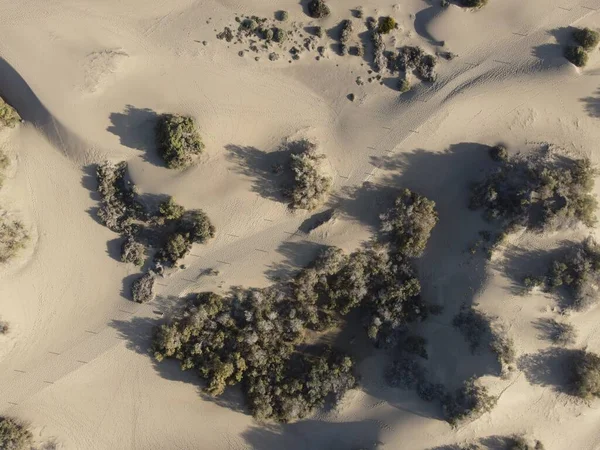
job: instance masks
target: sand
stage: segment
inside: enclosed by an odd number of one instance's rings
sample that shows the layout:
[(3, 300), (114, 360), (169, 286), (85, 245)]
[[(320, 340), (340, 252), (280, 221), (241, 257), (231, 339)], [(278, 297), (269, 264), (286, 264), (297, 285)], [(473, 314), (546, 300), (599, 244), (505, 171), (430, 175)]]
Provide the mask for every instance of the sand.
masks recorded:
[[(489, 354), (472, 355), (450, 321), (463, 302), (474, 303), (507, 326), (521, 358), (550, 346), (534, 325), (537, 319), (557, 316), (554, 299), (539, 293), (527, 298), (515, 294), (503, 256), (489, 264), (466, 251), (484, 224), (479, 214), (466, 209), (468, 186), (490, 163), (478, 144), (506, 143), (513, 152), (547, 142), (598, 161), (596, 145), (600, 138), (600, 52), (594, 50), (586, 69), (576, 69), (561, 56), (567, 26), (600, 26), (598, 0), (494, 0), (476, 13), (453, 5), (443, 11), (436, 1), (363, 1), (365, 16), (393, 14), (401, 25), (395, 36), (397, 45), (419, 45), (432, 54), (442, 44), (459, 57), (439, 64), (436, 84), (416, 84), (411, 92), (400, 97), (391, 80), (356, 85), (356, 77), (368, 78), (368, 64), (357, 56), (338, 56), (331, 48), (319, 62), (314, 51), (289, 64), (289, 56), (271, 63), (265, 54), (238, 56), (241, 46), (214, 37), (240, 13), (271, 17), (275, 9), (266, 1), (23, 0), (18, 2), (1, 1), (0, 94), (18, 109), (25, 123), (0, 135), (3, 148), (15, 159), (0, 195), (1, 205), (24, 220), (32, 238), (27, 249), (14, 261), (0, 268), (0, 316), (11, 324), (11, 333), (0, 338), (0, 412), (28, 420), (39, 443), (52, 438), (64, 449), (300, 449), (397, 448), (419, 450), (492, 436), (524, 433), (543, 441), (548, 450), (600, 448), (600, 404), (577, 401), (552, 388), (559, 371), (541, 376), (525, 366), (503, 379), (489, 375)], [(263, 286), (309, 262), (323, 245), (336, 245), (350, 251), (370, 238), (386, 198), (375, 187), (409, 187), (435, 200), (441, 217), (419, 266), (427, 300), (446, 306), (443, 314), (419, 327), (429, 342), (429, 369), (449, 387), (476, 373), (500, 400), (493, 412), (454, 431), (441, 417), (439, 407), (420, 401), (414, 392), (386, 387), (382, 375), (387, 355), (366, 345), (358, 364), (362, 387), (350, 392), (335, 410), (323, 412), (308, 420), (283, 426), (258, 424), (242, 409), (235, 391), (216, 401), (201, 397), (197, 378), (169, 362), (158, 365), (148, 356), (149, 336), (162, 311), (190, 292), (213, 289), (224, 293), (229, 286)], [(120, 237), (97, 222), (94, 165), (106, 159), (128, 161), (132, 178), (144, 195), (172, 195), (187, 208), (205, 209), (219, 231), (209, 245), (195, 246), (183, 269), (159, 282), (156, 303), (136, 306), (127, 297), (136, 269), (118, 261)], [(260, 174), (265, 155), (290, 137), (312, 137), (320, 143), (335, 189), (326, 208), (336, 208), (336, 218), (310, 233), (295, 233), (311, 213), (292, 213), (270, 193)], [(197, 120), (207, 148), (198, 165), (181, 173), (163, 168), (153, 145), (152, 120), (165, 111), (189, 114)], [(600, 352), (599, 309), (569, 317), (579, 330), (577, 346)], [(515, 249), (553, 248), (561, 239), (586, 237), (588, 229), (560, 235), (515, 237)], [(314, 24), (296, 0), (279, 1), (276, 8), (289, 11), (289, 23)], [(331, 0), (332, 16), (321, 22), (328, 29), (349, 16), (352, 4)], [(220, 271), (217, 277), (199, 276), (206, 268)]]

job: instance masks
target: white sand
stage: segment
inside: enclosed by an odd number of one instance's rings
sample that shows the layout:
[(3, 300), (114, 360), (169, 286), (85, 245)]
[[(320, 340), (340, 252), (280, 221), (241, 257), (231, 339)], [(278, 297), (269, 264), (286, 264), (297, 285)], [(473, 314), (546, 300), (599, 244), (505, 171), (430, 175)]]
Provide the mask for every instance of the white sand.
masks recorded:
[[(267, 273), (281, 273), (310, 261), (322, 243), (353, 249), (369, 238), (377, 197), (361, 187), (364, 181), (412, 188), (437, 201), (440, 219), (420, 268), (427, 300), (447, 305), (444, 314), (426, 323), (422, 331), (429, 340), (430, 370), (450, 387), (468, 375), (485, 371), (486, 355), (471, 355), (465, 342), (449, 324), (461, 303), (475, 297), (481, 308), (507, 324), (521, 356), (549, 346), (532, 323), (541, 317), (555, 317), (552, 298), (514, 296), (501, 261), (489, 266), (465, 253), (483, 223), (478, 214), (466, 210), (467, 186), (489, 162), (473, 143), (507, 142), (513, 150), (548, 141), (598, 160), (600, 52), (594, 51), (585, 70), (578, 70), (566, 62), (551, 30), (569, 26), (600, 26), (600, 0), (495, 0), (476, 13), (453, 6), (443, 11), (417, 0), (394, 4), (376, 0), (363, 1), (365, 15), (393, 13), (403, 27), (396, 34), (397, 44), (418, 44), (432, 53), (438, 40), (460, 57), (438, 65), (439, 81), (432, 86), (417, 86), (406, 96), (377, 83), (356, 86), (356, 76), (368, 77), (359, 57), (340, 57), (328, 49), (329, 58), (316, 62), (312, 53), (293, 63), (237, 56), (240, 47), (214, 38), (239, 13), (271, 16), (274, 9), (288, 9), (291, 21), (310, 22), (296, 0), (269, 2), (257, 0), (172, 0), (167, 2), (132, 0), (1, 0), (0, 94), (17, 108), (27, 123), (1, 136), (5, 150), (16, 158), (15, 167), (0, 194), (1, 205), (23, 218), (32, 236), (31, 246), (16, 261), (0, 269), (0, 315), (12, 325), (11, 334), (0, 338), (0, 412), (29, 420), (39, 440), (54, 438), (66, 449), (327, 449), (372, 447), (376, 442), (389, 449), (417, 450), (499, 434), (526, 433), (543, 441), (548, 450), (600, 448), (600, 403), (586, 405), (533, 382), (517, 370), (510, 379), (483, 378), (493, 393), (502, 393), (495, 411), (455, 431), (440, 419), (439, 407), (421, 402), (414, 393), (386, 388), (381, 376), (385, 356), (373, 350), (358, 363), (363, 378), (361, 390), (351, 391), (337, 410), (297, 424), (264, 427), (224, 403), (238, 404), (234, 393), (218, 402), (200, 398), (194, 373), (181, 373), (175, 363), (156, 365), (147, 354), (149, 332), (157, 319), (153, 306), (137, 306), (123, 296), (137, 271), (117, 261), (119, 237), (95, 221), (97, 202), (92, 164), (107, 159), (129, 161), (132, 177), (143, 193), (174, 195), (186, 208), (204, 208), (218, 228), (218, 236), (206, 246), (196, 246), (184, 262), (188, 267), (158, 285), (160, 298), (177, 297), (199, 290), (268, 285)], [(332, 205), (340, 201), (339, 218), (307, 236), (290, 236), (310, 214), (287, 212), (285, 205), (261, 195), (261, 183), (233, 154), (236, 147), (272, 151), (288, 136), (312, 136), (319, 141), (335, 180)], [(165, 112), (189, 113), (197, 119), (208, 150), (197, 167), (181, 173), (162, 168), (152, 147), (152, 115)], [(600, 352), (599, 309), (570, 317), (580, 332), (577, 344)], [(566, 236), (524, 237), (514, 243), (521, 248), (548, 248)], [(349, 17), (348, 2), (329, 0), (333, 15), (323, 23), (330, 27)], [(221, 275), (192, 282), (206, 268), (217, 268)]]

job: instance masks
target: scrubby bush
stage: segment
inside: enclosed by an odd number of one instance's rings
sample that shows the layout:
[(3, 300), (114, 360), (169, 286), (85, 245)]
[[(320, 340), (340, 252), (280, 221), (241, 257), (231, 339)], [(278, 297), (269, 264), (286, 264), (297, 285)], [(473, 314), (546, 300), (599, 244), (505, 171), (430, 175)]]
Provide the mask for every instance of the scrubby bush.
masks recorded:
[(388, 16), (381, 19), (378, 29), (379, 33), (383, 34), (387, 34), (394, 30), (396, 26), (396, 22), (394, 18), (390, 16)]
[(462, 6), (466, 7), (475, 8), (479, 8), (484, 6), (487, 4), (488, 0), (461, 0), (461, 2)]
[(424, 81), (432, 82), (436, 80), (435, 68), (437, 61), (435, 57), (427, 54), (419, 47), (406, 46), (399, 49), (396, 59), (396, 64), (400, 70), (405, 72), (414, 71), (419, 78)]
[(574, 344), (576, 341), (577, 335), (577, 331), (573, 325), (567, 322), (559, 322), (553, 319), (549, 319), (545, 325), (548, 331), (548, 337), (552, 342), (553, 344), (561, 346), (566, 346)]
[(159, 210), (160, 216), (167, 220), (178, 220), (184, 215), (185, 211), (184, 207), (176, 203), (173, 197), (169, 197), (169, 199), (163, 202), (159, 206)]
[(6, 127), (12, 128), (21, 121), (21, 118), (14, 108), (13, 108), (0, 97), (0, 124)]
[(504, 439), (506, 446), (506, 450), (544, 450), (544, 446), (541, 441), (537, 440), (532, 442), (523, 436), (514, 435)]
[(107, 161), (97, 166), (98, 191), (101, 197), (101, 205), (98, 211), (98, 217), (103, 224), (113, 231), (121, 233), (131, 232), (134, 221), (145, 218), (145, 212), (143, 207), (137, 198), (134, 187), (126, 178), (127, 165), (126, 161), (115, 164)]
[(353, 25), (351, 20), (346, 19), (342, 21), (341, 26), (340, 42), (345, 45), (350, 40), (353, 30)]
[(179, 115), (165, 114), (159, 118), (156, 128), (156, 135), (159, 154), (160, 154), (168, 168), (179, 169), (190, 166), (193, 162), (195, 157), (201, 153), (204, 148), (204, 146), (195, 124), (193, 118)]
[(155, 275), (151, 272), (150, 272), (143, 275), (135, 280), (132, 285), (132, 298), (135, 302), (140, 303), (146, 303), (152, 301), (154, 298), (154, 291)]
[(589, 58), (587, 53), (583, 47), (579, 46), (568, 46), (565, 50), (564, 54), (566, 59), (573, 64), (578, 67), (584, 67), (587, 63)]
[(2, 187), (4, 180), (4, 170), (10, 165), (10, 161), (7, 155), (1, 150), (0, 151), (0, 187)]
[(586, 28), (574, 30), (573, 35), (574, 40), (586, 51), (590, 51), (594, 49), (600, 41), (600, 33), (591, 29), (586, 27)]
[(189, 235), (180, 233), (175, 233), (169, 236), (164, 246), (159, 251), (157, 254), (156, 259), (167, 263), (174, 266), (178, 260), (186, 256), (191, 249), (192, 243), (189, 238)]
[(9, 218), (6, 213), (0, 213), (0, 263), (5, 263), (15, 256), (18, 252), (24, 248), (29, 236), (22, 222), (15, 220)]
[(188, 235), (191, 242), (202, 244), (215, 236), (216, 229), (205, 212), (201, 210), (189, 210), (183, 217), (179, 226), (179, 230)]
[(508, 152), (506, 148), (502, 145), (496, 145), (498, 146), (491, 147), (489, 151), (490, 156), (494, 161), (499, 162), (504, 162), (508, 161)]
[(294, 146), (300, 149), (291, 155), (290, 167), (294, 178), (293, 187), (289, 190), (288, 194), (291, 200), (291, 207), (295, 209), (306, 209), (310, 210), (314, 209), (323, 202), (331, 187), (331, 179), (322, 174), (321, 163), (325, 156), (318, 154), (316, 144), (306, 140), (294, 143)]
[(519, 226), (541, 230), (558, 228), (573, 225), (580, 222), (590, 227), (596, 222), (595, 211), (598, 205), (592, 192), (596, 170), (588, 158), (574, 159), (548, 148), (536, 151), (527, 156), (513, 155), (483, 181), (473, 185), (470, 206), (473, 210), (482, 208), (488, 220), (502, 220), (506, 228)]
[(283, 10), (281, 11), (279, 11), (277, 15), (277, 19), (280, 21), (287, 21), (289, 17), (289, 13), (287, 11)]
[(137, 266), (143, 266), (146, 257), (145, 253), (145, 249), (144, 245), (139, 242), (132, 236), (128, 235), (122, 245), (121, 250), (121, 261), (127, 263), (131, 263)]
[(381, 229), (384, 233), (388, 233), (396, 249), (403, 255), (410, 257), (418, 257), (422, 255), (432, 231), (438, 220), (438, 215), (435, 209), (435, 202), (409, 190), (406, 188), (396, 200), (393, 208), (381, 215)]
[(2, 334), (3, 335), (8, 333), (10, 329), (10, 326), (8, 322), (1, 320), (0, 321), (0, 334)]
[(497, 398), (489, 394), (487, 388), (477, 384), (475, 379), (471, 378), (464, 383), (454, 394), (448, 394), (444, 399), (442, 404), (444, 413), (446, 419), (452, 426), (456, 426), (461, 423), (474, 420), (493, 409), (497, 402)]
[(311, 0), (308, 4), (309, 15), (314, 18), (322, 18), (327, 17), (330, 13), (330, 9), (326, 4), (324, 0)]
[(273, 40), (278, 43), (282, 43), (286, 40), (287, 36), (287, 34), (283, 29), (279, 28), (274, 28), (273, 31), (274, 31)]
[(385, 47), (381, 33), (377, 29), (373, 29), (371, 33), (371, 39), (373, 46), (373, 67), (376, 72), (379, 72), (385, 69), (387, 65), (387, 60), (385, 56)]
[(296, 314), (295, 302), (287, 301), (282, 292), (274, 289), (237, 291), (232, 298), (224, 298), (212, 293), (201, 293), (187, 307), (182, 316), (159, 328), (155, 336), (153, 346), (156, 358), (174, 357), (180, 360), (183, 369), (195, 369), (208, 382), (207, 391), (212, 395), (220, 395), (227, 386), (241, 383), (250, 408), (255, 417), (286, 422), (304, 417), (331, 396), (338, 399), (355, 384), (351, 359), (324, 347), (316, 347), (306, 351), (300, 351), (297, 346), (302, 340), (304, 323)]
[(403, 93), (408, 92), (411, 88), (409, 80), (406, 78), (401, 78), (399, 81), (398, 88), (401, 93)]
[(27, 428), (25, 425), (10, 417), (0, 416), (0, 448), (7, 450), (29, 450), (33, 442), (33, 435)]
[(594, 353), (583, 350), (579, 350), (572, 355), (569, 367), (570, 375), (570, 380), (573, 394), (584, 399), (590, 399), (594, 397), (600, 397), (600, 356)]

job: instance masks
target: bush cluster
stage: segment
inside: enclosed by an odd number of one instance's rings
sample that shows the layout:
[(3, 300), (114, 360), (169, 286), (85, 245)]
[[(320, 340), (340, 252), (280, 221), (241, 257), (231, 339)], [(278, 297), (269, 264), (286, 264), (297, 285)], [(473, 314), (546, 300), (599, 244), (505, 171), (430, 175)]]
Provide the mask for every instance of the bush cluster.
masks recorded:
[(135, 302), (140, 303), (146, 303), (152, 301), (154, 298), (154, 290), (155, 276), (153, 272), (149, 272), (144, 274), (140, 277), (135, 280), (132, 285), (132, 298)]
[(373, 60), (373, 67), (376, 72), (379, 72), (383, 70), (387, 67), (387, 59), (385, 55), (385, 47), (381, 33), (377, 29), (373, 29), (371, 33), (371, 39), (373, 46), (374, 51)]
[(325, 156), (317, 154), (317, 148), (316, 144), (307, 140), (303, 140), (292, 144), (299, 149), (291, 155), (290, 162), (290, 168), (294, 177), (293, 186), (288, 190), (287, 194), (291, 201), (290, 206), (294, 209), (305, 209), (310, 210), (314, 209), (323, 203), (331, 187), (331, 179), (322, 174), (321, 163)]
[(309, 15), (314, 18), (323, 18), (329, 16), (330, 10), (324, 0), (311, 0), (308, 4)]
[(396, 59), (396, 64), (400, 70), (405, 72), (412, 71), (423, 81), (432, 82), (436, 80), (435, 68), (437, 61), (435, 57), (426, 53), (419, 47), (404, 46), (399, 49)]
[(18, 252), (24, 248), (29, 236), (22, 222), (18, 220), (10, 219), (6, 213), (0, 215), (0, 263), (4, 263), (14, 257)]
[(489, 394), (487, 388), (477, 384), (475, 378), (465, 381), (461, 388), (457, 389), (454, 394), (447, 394), (443, 400), (442, 405), (444, 413), (446, 419), (452, 426), (456, 426), (463, 422), (475, 420), (493, 409), (497, 402), (497, 398)]
[(574, 326), (567, 322), (559, 322), (553, 319), (551, 319), (548, 324), (548, 326), (550, 329), (549, 337), (552, 342), (553, 343), (560, 346), (566, 346), (574, 344), (576, 340), (577, 336), (577, 332)]
[(578, 350), (572, 356), (569, 366), (570, 378), (570, 382), (573, 394), (584, 399), (590, 399), (594, 397), (600, 397), (600, 356), (592, 352), (588, 352), (584, 350)]
[(0, 97), (0, 122), (4, 127), (14, 128), (16, 124), (20, 122), (21, 118), (14, 108), (13, 108)]
[(134, 228), (134, 222), (138, 220), (144, 220), (146, 217), (145, 209), (138, 199), (133, 184), (127, 180), (127, 162), (122, 162), (115, 164), (107, 161), (97, 166), (98, 191), (101, 197), (101, 205), (98, 211), (98, 216), (101, 222), (111, 230), (120, 233), (132, 233)]
[(153, 342), (154, 355), (159, 361), (166, 357), (174, 357), (181, 361), (182, 369), (195, 369), (207, 382), (207, 391), (212, 395), (220, 395), (228, 385), (241, 384), (253, 415), (260, 419), (273, 419), (284, 423), (307, 416), (315, 408), (322, 406), (327, 397), (338, 398), (355, 385), (351, 359), (325, 347), (317, 347), (300, 350), (299, 345), (303, 340), (304, 323), (297, 315), (296, 302), (288, 300), (282, 291), (271, 289), (238, 291), (230, 298), (223, 298), (213, 293), (201, 293), (190, 303), (180, 318), (174, 320), (158, 329)]
[(33, 442), (33, 436), (26, 426), (11, 417), (0, 416), (0, 448), (8, 450), (29, 450)]
[(548, 149), (535, 152), (528, 156), (515, 155), (501, 162), (499, 167), (484, 180), (472, 186), (470, 208), (475, 209), (483, 209), (488, 220), (502, 220), (507, 227), (521, 226), (540, 230), (573, 225), (580, 222), (590, 227), (596, 223), (595, 211), (598, 205), (592, 192), (596, 170), (588, 158), (574, 159), (557, 153)]
[(586, 28), (581, 29), (579, 28), (574, 30), (573, 34), (573, 38), (578, 45), (570, 46), (565, 49), (565, 55), (566, 59), (578, 67), (584, 67), (588, 61), (588, 52), (589, 52), (595, 49), (600, 41), (600, 34), (596, 31)]
[(131, 263), (139, 267), (143, 266), (146, 258), (146, 251), (144, 245), (139, 242), (131, 235), (127, 235), (122, 245), (121, 250), (121, 261), (127, 263)]
[(200, 136), (193, 118), (179, 115), (167, 114), (163, 114), (159, 119), (156, 126), (156, 135), (158, 150), (167, 167), (173, 169), (181, 169), (190, 166), (193, 162), (195, 157), (199, 155), (205, 147)]

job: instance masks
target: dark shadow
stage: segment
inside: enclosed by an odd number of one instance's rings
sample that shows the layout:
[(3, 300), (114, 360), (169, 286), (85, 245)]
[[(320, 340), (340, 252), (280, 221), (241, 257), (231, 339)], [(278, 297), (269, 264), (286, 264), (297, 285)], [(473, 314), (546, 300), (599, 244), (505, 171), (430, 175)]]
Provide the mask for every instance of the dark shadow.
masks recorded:
[(132, 290), (131, 288), (133, 283), (136, 279), (140, 278), (141, 274), (137, 273), (135, 274), (129, 275), (124, 278), (123, 278), (122, 282), (121, 291), (121, 296), (126, 299), (132, 301)]
[(228, 145), (224, 148), (230, 153), (226, 156), (237, 165), (238, 172), (253, 179), (252, 190), (265, 198), (282, 203), (286, 200), (283, 194), (284, 189), (293, 181), (284, 169), (289, 161), (289, 152), (281, 150), (270, 152), (265, 152), (253, 147), (247, 147), (235, 145)]
[(578, 354), (578, 350), (574, 350), (555, 347), (551, 347), (536, 353), (523, 355), (518, 361), (518, 367), (525, 375), (528, 381), (532, 384), (551, 387), (558, 392), (565, 393), (569, 393), (569, 378), (570, 380), (569, 368), (574, 357)]
[(308, 234), (312, 231), (328, 222), (334, 218), (336, 210), (332, 208), (321, 212), (313, 214), (309, 218), (302, 222), (298, 229), (302, 232)]
[(107, 241), (107, 254), (113, 259), (117, 261), (121, 262), (121, 247), (124, 240), (121, 236), (117, 238), (109, 241)]
[(154, 165), (163, 166), (164, 164), (156, 152), (155, 135), (155, 128), (159, 115), (153, 110), (146, 108), (138, 108), (127, 104), (123, 113), (110, 113), (110, 120), (112, 125), (107, 128), (108, 131), (120, 138), (121, 145), (138, 150), (145, 150), (146, 152), (144, 159)]
[(284, 280), (288, 280), (294, 276), (301, 269), (311, 264), (320, 252), (324, 250), (327, 246), (309, 241), (303, 240), (301, 241), (285, 241), (281, 243), (277, 249), (278, 253), (282, 254), (285, 258), (282, 262), (271, 264), (265, 273), (270, 280), (277, 282)]
[[(81, 182), (82, 186), (90, 192), (90, 198), (94, 201), (95, 205), (99, 205), (101, 200), (101, 196), (98, 192), (98, 183), (96, 171), (98, 166), (95, 164), (90, 164), (83, 167), (83, 173)], [(99, 206), (93, 206), (87, 210), (88, 213), (93, 220), (102, 225), (103, 225), (100, 220), (98, 216)]]
[(543, 68), (548, 68), (557, 67), (567, 63), (567, 61), (564, 56), (565, 48), (573, 42), (572, 35), (575, 28), (569, 26), (567, 27), (561, 27), (548, 31), (548, 34), (555, 38), (556, 43), (552, 43), (542, 44), (533, 48), (532, 55), (538, 58)]
[(374, 46), (372, 40), (372, 31), (368, 30), (358, 34), (359, 41), (361, 46), (362, 45), (364, 50), (363, 59), (369, 66), (374, 71)]
[[(19, 74), (4, 58), (0, 58), (0, 94), (9, 104), (15, 108), (24, 121), (31, 123), (42, 132), (51, 144), (68, 156), (76, 160), (91, 147), (86, 142), (62, 124), (44, 105), (26, 82)], [(40, 66), (38, 70), (44, 70)]]
[(431, 6), (416, 13), (415, 15), (414, 26), (416, 33), (428, 41), (431, 45), (438, 46), (444, 46), (444, 41), (436, 40), (431, 34), (428, 29), (431, 22), (439, 13), (445, 9), (441, 6), (441, 2), (437, 0), (428, 0), (427, 3)]
[(339, 56), (343, 56), (341, 49), (341, 44), (340, 40), (342, 32), (343, 26), (343, 20), (341, 22), (326, 31), (326, 35), (334, 42), (330, 45), (331, 50)]
[(600, 88), (596, 93), (596, 97), (589, 96), (591, 97), (582, 98), (581, 100), (584, 104), (584, 107), (588, 115), (594, 118), (600, 118)]
[(307, 449), (316, 450), (353, 450), (381, 448), (380, 435), (382, 431), (380, 421), (370, 420), (338, 423), (315, 420), (306, 420), (297, 423), (281, 425), (271, 425), (255, 426), (244, 432), (243, 436), (250, 448), (257, 449), (273, 448), (291, 450), (303, 450)]
[(308, 6), (309, 4), (312, 0), (300, 0), (298, 3), (300, 4), (304, 13), (305, 14), (313, 19), (311, 15), (310, 17), (310, 14)]

